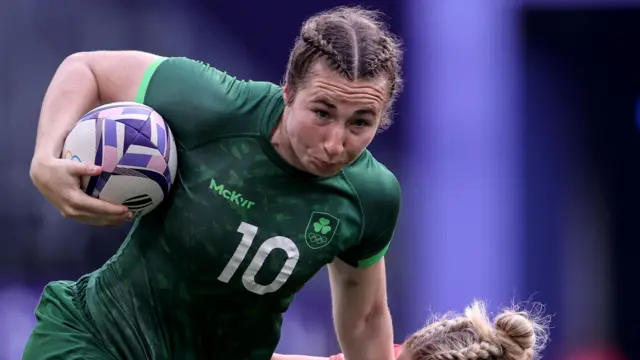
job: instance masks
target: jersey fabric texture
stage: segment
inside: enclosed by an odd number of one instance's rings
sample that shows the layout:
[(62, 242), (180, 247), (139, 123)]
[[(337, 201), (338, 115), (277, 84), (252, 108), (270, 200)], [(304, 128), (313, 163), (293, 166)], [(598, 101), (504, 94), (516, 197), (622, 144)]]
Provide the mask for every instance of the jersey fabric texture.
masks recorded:
[[(395, 344), (394, 347), (394, 356), (397, 358), (400, 354), (402, 348), (401, 345)], [(343, 354), (339, 354), (329, 357), (329, 360), (345, 360), (345, 358)]]
[(322, 268), (337, 257), (354, 267), (366, 267), (375, 263), (385, 254), (395, 229), (400, 203), (400, 189), (395, 177), (367, 151), (337, 175), (329, 178), (317, 177), (298, 170), (287, 163), (270, 144), (270, 137), (285, 107), (281, 87), (267, 82), (242, 81), (203, 63), (184, 58), (164, 58), (151, 65), (144, 77), (136, 101), (148, 105), (162, 115), (175, 137), (178, 154), (178, 177), (169, 196), (151, 213), (137, 220), (117, 253), (102, 267), (87, 278), (86, 285), (73, 299), (94, 334), (115, 359), (211, 359), (216, 358), (269, 359), (279, 341), (282, 313), (286, 311), (296, 292)]

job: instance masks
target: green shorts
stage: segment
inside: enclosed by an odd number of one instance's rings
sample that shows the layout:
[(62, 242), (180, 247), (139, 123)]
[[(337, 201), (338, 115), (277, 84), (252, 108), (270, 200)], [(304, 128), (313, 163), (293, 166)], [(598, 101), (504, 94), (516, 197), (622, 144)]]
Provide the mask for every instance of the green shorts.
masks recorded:
[[(152, 334), (148, 334), (145, 340), (158, 345), (155, 351), (149, 351), (149, 343), (141, 342), (135, 336), (131, 338), (122, 337), (118, 326), (114, 325), (117, 329), (111, 332), (103, 318), (95, 318), (82, 311), (82, 295), (87, 285), (86, 277), (77, 282), (65, 281), (58, 281), (50, 283), (44, 288), (40, 302), (36, 309), (37, 324), (28, 341), (22, 360), (122, 360), (181, 359), (179, 360), (215, 359), (269, 360), (278, 342), (280, 333), (280, 317), (257, 310), (247, 321), (236, 321), (242, 316), (230, 314), (224, 324), (218, 327), (214, 322), (202, 335), (203, 339), (211, 338), (211, 342), (204, 344), (190, 342), (185, 338), (185, 348), (175, 350), (176, 354), (166, 355), (167, 345)], [(260, 336), (247, 336), (247, 334), (260, 334)], [(192, 345), (197, 349), (189, 349)]]
[(27, 343), (22, 360), (112, 360), (116, 359), (103, 347), (92, 333), (92, 325), (74, 304), (73, 300), (76, 283), (69, 281), (56, 281), (49, 284), (44, 288), (40, 302), (35, 311), (37, 323)]

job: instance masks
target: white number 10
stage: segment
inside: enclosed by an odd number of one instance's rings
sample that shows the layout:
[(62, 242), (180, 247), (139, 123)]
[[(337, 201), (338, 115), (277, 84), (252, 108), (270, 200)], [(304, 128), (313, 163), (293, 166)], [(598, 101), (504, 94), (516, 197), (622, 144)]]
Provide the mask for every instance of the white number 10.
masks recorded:
[[(242, 276), (242, 281), (245, 288), (254, 293), (261, 295), (274, 292), (281, 288), (292, 273), (299, 259), (299, 252), (297, 247), (291, 239), (281, 236), (276, 236), (268, 239), (260, 246), (256, 254)], [(242, 221), (237, 231), (243, 235), (240, 243), (230, 260), (218, 278), (218, 280), (223, 282), (228, 283), (246, 256), (249, 249), (259, 229), (255, 226)], [(275, 249), (281, 249), (285, 251), (288, 257), (285, 263), (276, 277), (269, 285), (263, 285), (256, 283), (255, 276), (263, 265), (267, 257)]]

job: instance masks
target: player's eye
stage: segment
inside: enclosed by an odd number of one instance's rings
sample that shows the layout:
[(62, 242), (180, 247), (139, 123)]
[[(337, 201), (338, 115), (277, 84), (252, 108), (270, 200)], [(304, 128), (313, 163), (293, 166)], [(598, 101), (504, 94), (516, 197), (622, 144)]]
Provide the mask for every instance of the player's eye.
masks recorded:
[(361, 128), (361, 127), (365, 127), (370, 126), (370, 122), (364, 119), (358, 119), (353, 122), (353, 123), (355, 126)]
[(330, 116), (329, 112), (325, 110), (319, 109), (315, 110), (315, 112), (316, 116), (320, 119), (322, 119), (324, 120), (329, 118)]

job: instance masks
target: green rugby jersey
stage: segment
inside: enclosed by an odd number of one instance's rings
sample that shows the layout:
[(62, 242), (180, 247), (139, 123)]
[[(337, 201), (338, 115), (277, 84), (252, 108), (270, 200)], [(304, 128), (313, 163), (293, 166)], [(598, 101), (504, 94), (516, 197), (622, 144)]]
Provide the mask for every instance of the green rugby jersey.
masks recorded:
[(384, 255), (394, 232), (400, 205), (400, 191), (396, 178), (367, 151), (337, 175), (329, 178), (320, 178), (298, 170), (287, 163), (270, 144), (270, 136), (284, 109), (281, 87), (270, 83), (239, 80), (205, 64), (184, 58), (168, 58), (157, 61), (149, 68), (141, 85), (137, 101), (152, 107), (163, 116), (173, 132), (178, 148), (178, 176), (171, 194), (156, 210), (137, 221), (119, 251), (100, 269), (91, 275), (86, 294), (86, 305), (100, 337), (118, 356), (128, 359), (212, 359), (221, 353), (236, 359), (269, 359), (279, 340), (281, 319), (297, 291), (323, 267), (337, 257), (356, 268), (372, 265)]

